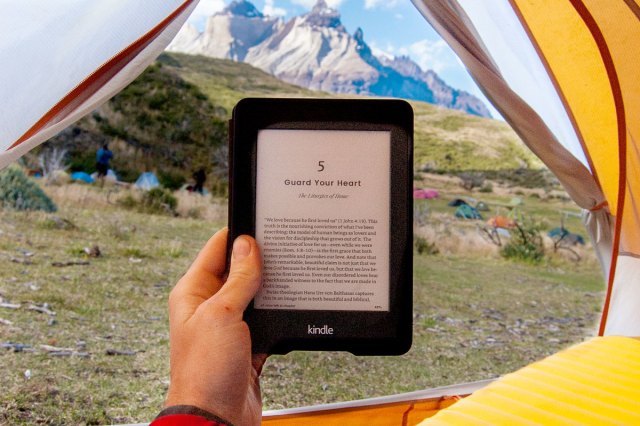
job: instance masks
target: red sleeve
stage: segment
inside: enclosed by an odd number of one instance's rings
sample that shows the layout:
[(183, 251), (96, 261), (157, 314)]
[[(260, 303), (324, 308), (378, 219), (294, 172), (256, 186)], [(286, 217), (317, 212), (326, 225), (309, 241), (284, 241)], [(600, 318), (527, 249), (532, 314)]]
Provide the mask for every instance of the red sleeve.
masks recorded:
[(156, 419), (148, 426), (227, 426), (227, 424), (218, 422), (213, 420), (209, 420), (204, 417), (188, 414), (173, 414), (171, 415), (167, 415)]
[(168, 407), (161, 411), (154, 421), (148, 426), (233, 426), (231, 423), (219, 417), (214, 414), (194, 406), (186, 405), (178, 405)]

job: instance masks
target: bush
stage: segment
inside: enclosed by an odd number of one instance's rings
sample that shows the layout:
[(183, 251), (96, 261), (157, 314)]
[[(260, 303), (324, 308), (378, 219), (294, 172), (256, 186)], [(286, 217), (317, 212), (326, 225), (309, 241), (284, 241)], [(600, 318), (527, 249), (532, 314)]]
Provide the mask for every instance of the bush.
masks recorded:
[(435, 244), (435, 243), (430, 242), (425, 238), (414, 234), (414, 246), (418, 254), (435, 255), (439, 253), (439, 251)]
[(36, 183), (28, 178), (18, 166), (11, 166), (0, 172), (0, 207), (5, 208), (12, 208), (18, 210), (42, 210), (46, 212), (53, 212), (57, 210), (56, 206), (53, 202)]
[(486, 182), (479, 190), (480, 192), (485, 193), (492, 193), (493, 191), (493, 186), (491, 182)]
[(177, 190), (181, 188), (186, 182), (185, 176), (177, 172), (173, 171), (168, 171), (164, 172), (160, 172), (158, 177), (160, 184), (164, 187), (170, 190)]
[(144, 192), (140, 198), (136, 198), (133, 194), (129, 194), (118, 200), (118, 204), (123, 207), (143, 213), (158, 214), (168, 214), (177, 216), (177, 212), (176, 210), (178, 203), (177, 199), (170, 192), (160, 188), (154, 188), (145, 192)]
[(530, 219), (524, 219), (516, 224), (515, 230), (510, 231), (511, 237), (507, 243), (503, 247), (500, 252), (502, 256), (508, 259), (514, 259), (534, 263), (540, 263), (544, 258), (544, 246), (542, 237), (540, 233), (541, 225)]
[(154, 188), (142, 194), (141, 207), (142, 211), (149, 213), (166, 213), (176, 215), (177, 199), (169, 192), (160, 188)]
[(484, 185), (485, 177), (484, 173), (478, 172), (464, 172), (459, 175), (460, 180), (461, 180), (460, 184), (465, 190), (470, 191), (476, 188), (480, 188)]
[(215, 197), (228, 198), (228, 183), (225, 179), (217, 178), (213, 178), (210, 186), (211, 190), (211, 194)]

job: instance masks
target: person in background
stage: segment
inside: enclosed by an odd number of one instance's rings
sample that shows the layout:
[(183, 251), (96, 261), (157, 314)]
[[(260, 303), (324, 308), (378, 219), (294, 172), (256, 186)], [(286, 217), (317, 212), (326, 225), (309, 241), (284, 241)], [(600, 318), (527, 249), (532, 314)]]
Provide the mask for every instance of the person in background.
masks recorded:
[(169, 299), (170, 357), (170, 383), (164, 408), (150, 426), (232, 426), (259, 425), (261, 421), (262, 405), (259, 377), (267, 355), (261, 354), (252, 354), (249, 329), (243, 318), (244, 311), (260, 287), (262, 272), (262, 262), (259, 247), (252, 237), (242, 235), (234, 241), (228, 276), (225, 276), (226, 248), (228, 231), (225, 227), (210, 238), (189, 269), (172, 290)]
[(113, 153), (109, 149), (108, 144), (104, 144), (103, 147), (98, 150), (96, 156), (96, 166), (98, 178), (102, 179), (102, 178), (106, 177), (108, 171), (110, 167), (110, 162), (113, 157)]
[(203, 168), (199, 168), (198, 170), (193, 173), (192, 177), (194, 178), (195, 184), (192, 191), (200, 193), (201, 195), (204, 193), (204, 189), (203, 185), (206, 180), (206, 176), (205, 169)]

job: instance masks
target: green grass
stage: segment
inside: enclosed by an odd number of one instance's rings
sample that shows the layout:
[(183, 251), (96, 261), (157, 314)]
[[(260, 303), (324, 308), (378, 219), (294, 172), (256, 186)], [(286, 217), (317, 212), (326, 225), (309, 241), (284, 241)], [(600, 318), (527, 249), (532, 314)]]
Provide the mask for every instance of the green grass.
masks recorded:
[[(100, 424), (150, 421), (160, 409), (168, 383), (168, 343), (167, 294), (211, 234), (223, 224), (219, 222), (135, 213), (112, 206), (96, 208), (61, 202), (57, 215), (72, 222), (74, 227), (58, 228), (52, 214), (0, 211), (0, 294), (5, 302), (22, 304), (20, 309), (0, 308), (0, 317), (13, 323), (0, 326), (1, 341), (29, 344), (34, 352), (0, 351), (0, 360), (4, 373), (0, 379), (0, 424)], [(414, 344), (410, 352), (400, 357), (356, 357), (347, 353), (319, 352), (298, 352), (270, 358), (264, 368), (262, 380), (265, 410), (378, 396), (500, 376), (594, 334), (603, 294), (603, 283), (596, 262), (573, 263), (552, 258), (539, 266), (510, 262), (494, 256), (459, 253), (454, 255), (416, 256), (414, 266)], [(539, 214), (552, 216), (557, 208), (571, 207), (556, 199), (547, 203), (528, 196), (524, 205)], [(90, 357), (51, 357), (39, 346), (45, 344), (88, 352)], [(46, 304), (57, 314), (52, 316), (27, 309), (30, 304)], [(98, 244), (103, 256), (88, 258), (79, 251)], [(55, 267), (51, 263), (71, 260), (87, 260), (91, 264)], [(108, 356), (106, 349), (135, 350), (134, 356)], [(25, 257), (20, 250), (30, 252), (32, 264), (15, 263), (10, 259)], [(433, 201), (433, 210), (450, 211), (444, 199)], [(452, 221), (449, 232), (455, 234), (470, 224)], [(491, 200), (502, 201), (504, 197), (489, 193)], [(31, 370), (31, 379), (24, 378), (25, 370)]]

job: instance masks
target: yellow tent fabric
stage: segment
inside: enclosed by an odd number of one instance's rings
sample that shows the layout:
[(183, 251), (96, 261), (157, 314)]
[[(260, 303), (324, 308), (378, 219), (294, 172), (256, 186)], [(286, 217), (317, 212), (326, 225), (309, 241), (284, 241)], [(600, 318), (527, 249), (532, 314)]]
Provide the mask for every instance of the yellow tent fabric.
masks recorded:
[(473, 425), (529, 425), (552, 424), (579, 425), (640, 425), (640, 341), (632, 338), (608, 336), (596, 338), (549, 357), (506, 376), (422, 422), (420, 426)]

